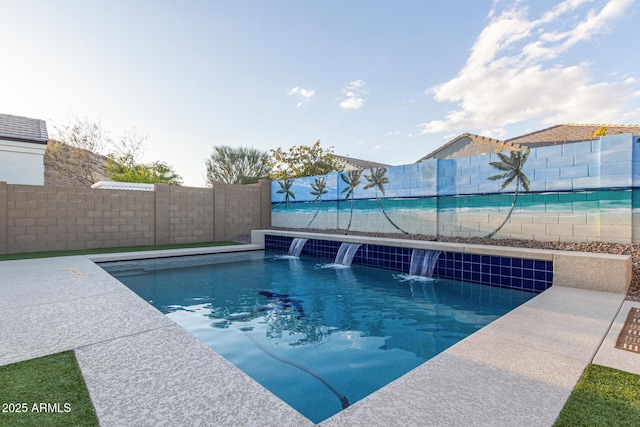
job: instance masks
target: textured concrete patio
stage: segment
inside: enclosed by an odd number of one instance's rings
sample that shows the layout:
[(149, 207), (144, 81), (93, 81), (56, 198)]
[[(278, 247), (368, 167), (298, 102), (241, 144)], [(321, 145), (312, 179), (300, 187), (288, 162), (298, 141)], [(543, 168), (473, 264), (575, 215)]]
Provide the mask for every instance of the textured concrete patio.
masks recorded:
[[(102, 426), (215, 425), (306, 426), (312, 423), (140, 298), (93, 262), (123, 258), (114, 254), (0, 262), (0, 366), (71, 349), (75, 352)], [(554, 286), (545, 292), (414, 370), (322, 423), (326, 426), (388, 425), (532, 425), (547, 426), (553, 423), (587, 364), (592, 362), (640, 374), (640, 355), (613, 348), (630, 306), (640, 307), (640, 303), (625, 302), (623, 294)], [(257, 250), (259, 245), (238, 246), (195, 250), (179, 250), (181, 254), (237, 250)]]

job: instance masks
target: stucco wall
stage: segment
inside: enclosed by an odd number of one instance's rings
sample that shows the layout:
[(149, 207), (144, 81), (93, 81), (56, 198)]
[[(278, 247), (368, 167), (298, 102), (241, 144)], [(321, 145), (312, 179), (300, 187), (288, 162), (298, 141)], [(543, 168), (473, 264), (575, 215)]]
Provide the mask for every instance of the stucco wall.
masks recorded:
[(44, 185), (44, 156), (46, 145), (33, 143), (10, 141), (0, 139), (0, 180), (12, 184), (40, 185)]
[(479, 138), (472, 139), (470, 136), (465, 136), (460, 138), (450, 145), (441, 149), (435, 156), (438, 159), (443, 159), (456, 158), (481, 155), (498, 151), (508, 151), (516, 148), (511, 144), (500, 143), (498, 146), (494, 140)]

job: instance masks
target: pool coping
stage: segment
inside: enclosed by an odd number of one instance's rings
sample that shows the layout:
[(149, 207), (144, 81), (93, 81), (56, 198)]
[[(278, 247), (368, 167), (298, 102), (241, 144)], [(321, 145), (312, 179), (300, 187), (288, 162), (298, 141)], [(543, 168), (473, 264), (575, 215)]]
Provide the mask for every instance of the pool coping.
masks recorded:
[(118, 253), (102, 254), (97, 254), (87, 255), (88, 258), (97, 263), (104, 262), (147, 259), (169, 257), (199, 255), (204, 255), (214, 253), (226, 253), (264, 250), (264, 245), (250, 244), (244, 244), (240, 245), (234, 245), (194, 248), (169, 249), (153, 251), (138, 251)]
[[(101, 425), (253, 425), (304, 426), (312, 423), (148, 304), (97, 265), (95, 261), (106, 261), (106, 255), (1, 262), (0, 288), (6, 297), (0, 303), (4, 313), (0, 328), (0, 365), (71, 349), (75, 351)], [(640, 356), (612, 347), (627, 309), (640, 303), (625, 302), (622, 294), (559, 286), (555, 285), (548, 290), (412, 371), (320, 424), (324, 426), (353, 425), (432, 425), (455, 424), (490, 425), (552, 425), (586, 365), (592, 361), (640, 374)], [(256, 250), (259, 245), (210, 248), (210, 253)], [(136, 254), (124, 253), (125, 259), (136, 259)], [(164, 251), (163, 256), (175, 256), (173, 251)], [(193, 253), (203, 254), (203, 247)]]
[(251, 234), (251, 240), (253, 244), (265, 246), (265, 235), (298, 237), (303, 238), (346, 242), (351, 243), (371, 244), (441, 251), (541, 260), (553, 262), (553, 285), (600, 291), (626, 294), (631, 283), (632, 267), (632, 259), (630, 255), (621, 255), (541, 249), (496, 246), (404, 239), (392, 239), (364, 236), (300, 232), (268, 229), (266, 230), (253, 230)]

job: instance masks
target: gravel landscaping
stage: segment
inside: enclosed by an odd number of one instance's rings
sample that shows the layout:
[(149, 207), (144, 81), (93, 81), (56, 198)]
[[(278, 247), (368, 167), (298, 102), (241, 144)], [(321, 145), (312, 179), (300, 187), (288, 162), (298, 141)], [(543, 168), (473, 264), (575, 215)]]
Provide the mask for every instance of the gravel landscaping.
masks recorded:
[[(633, 301), (640, 301), (640, 244), (631, 244), (596, 242), (583, 243), (563, 242), (555, 242), (527, 240), (500, 239), (476, 237), (470, 238), (434, 236), (410, 234), (378, 233), (349, 231), (348, 235), (357, 235), (387, 238), (417, 240), (424, 240), (485, 245), (504, 246), (527, 248), (560, 250), (628, 255), (632, 255), (632, 275), (631, 284), (626, 299)], [(345, 235), (345, 230), (332, 229), (326, 230), (322, 229), (300, 229), (272, 227), (272, 229), (280, 230)]]

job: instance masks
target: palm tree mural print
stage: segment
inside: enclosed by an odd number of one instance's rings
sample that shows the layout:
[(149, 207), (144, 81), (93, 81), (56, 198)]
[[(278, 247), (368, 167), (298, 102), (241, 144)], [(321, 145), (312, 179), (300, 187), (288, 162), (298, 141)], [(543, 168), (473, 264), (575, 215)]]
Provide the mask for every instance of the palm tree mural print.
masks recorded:
[(345, 197), (345, 201), (351, 198), (350, 217), (349, 222), (346, 231), (348, 232), (352, 223), (353, 212), (354, 202), (354, 192), (357, 186), (359, 186), (361, 182), (362, 170), (351, 170), (346, 173), (340, 174), (341, 178), (348, 186), (342, 190), (342, 193), (347, 193)]
[(312, 183), (311, 186), (313, 190), (310, 193), (315, 196), (314, 202), (319, 201), (317, 210), (307, 226), (308, 229), (311, 224), (315, 219), (319, 213), (322, 201), (322, 195), (327, 193), (328, 191), (326, 188), (327, 180), (323, 177), (315, 177), (315, 183)]
[(364, 175), (369, 182), (362, 188), (366, 190), (370, 188), (374, 188), (375, 192), (375, 197), (379, 208), (386, 218), (394, 227), (400, 231), (405, 234), (409, 234), (392, 221), (382, 206), (379, 199), (378, 194), (378, 188), (384, 196), (385, 192), (384, 184), (389, 183), (389, 179), (385, 176), (387, 171), (386, 167), (381, 167), (377, 168), (370, 168), (370, 175)]
[(289, 206), (291, 199), (295, 199), (295, 195), (291, 188), (295, 179), (289, 178), (285, 179), (280, 181), (277, 181), (281, 188), (275, 192), (278, 194), (284, 194), (284, 198), (276, 207), (280, 205), (280, 204), (284, 202), (286, 206)]
[(516, 186), (511, 207), (504, 221), (492, 232), (485, 236), (489, 238), (494, 236), (506, 223), (510, 218), (515, 206), (519, 190), (521, 185), (525, 192), (529, 192), (530, 184), (528, 177), (523, 173), (523, 168), (531, 151), (527, 148), (526, 150), (511, 151), (509, 156), (503, 153), (496, 153), (502, 161), (498, 162), (491, 162), (488, 164), (505, 173), (498, 174), (488, 177), (489, 180), (494, 181), (505, 179), (500, 188), (501, 191), (511, 184), (515, 180)]

